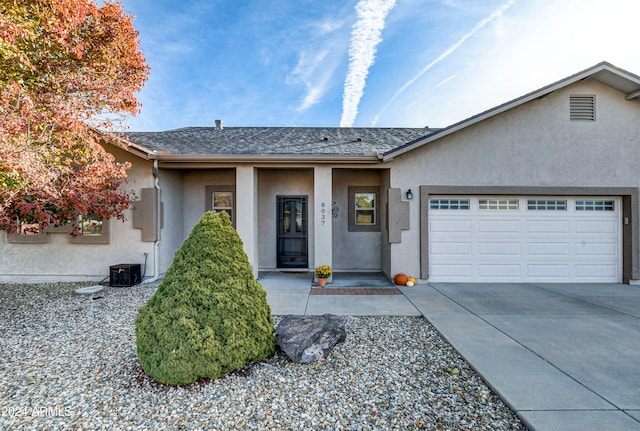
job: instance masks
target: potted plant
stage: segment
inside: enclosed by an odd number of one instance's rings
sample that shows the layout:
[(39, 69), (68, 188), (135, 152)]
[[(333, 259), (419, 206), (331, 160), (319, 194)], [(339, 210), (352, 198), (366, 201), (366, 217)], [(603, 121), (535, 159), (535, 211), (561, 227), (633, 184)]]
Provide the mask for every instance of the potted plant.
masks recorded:
[(328, 265), (324, 265), (315, 268), (315, 275), (318, 281), (318, 284), (323, 287), (326, 285), (327, 280), (332, 274), (332, 268)]

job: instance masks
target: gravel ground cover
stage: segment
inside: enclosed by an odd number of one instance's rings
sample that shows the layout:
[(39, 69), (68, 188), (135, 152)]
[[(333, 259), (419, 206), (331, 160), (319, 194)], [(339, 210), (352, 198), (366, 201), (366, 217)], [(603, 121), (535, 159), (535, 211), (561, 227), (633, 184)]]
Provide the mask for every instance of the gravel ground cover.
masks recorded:
[[(425, 319), (413, 317), (345, 317), (347, 340), (336, 347), (326, 360), (310, 365), (295, 364), (281, 353), (215, 380), (202, 380), (186, 386), (165, 386), (151, 380), (140, 367), (135, 348), (134, 320), (137, 311), (155, 291), (155, 287), (106, 288), (97, 298), (75, 294), (75, 289), (84, 284), (60, 283), (28, 285), (0, 285), (0, 426), (2, 430), (60, 429), (87, 430), (389, 430), (526, 430), (512, 411), (486, 386), (482, 380)], [(455, 367), (460, 373), (446, 371)]]

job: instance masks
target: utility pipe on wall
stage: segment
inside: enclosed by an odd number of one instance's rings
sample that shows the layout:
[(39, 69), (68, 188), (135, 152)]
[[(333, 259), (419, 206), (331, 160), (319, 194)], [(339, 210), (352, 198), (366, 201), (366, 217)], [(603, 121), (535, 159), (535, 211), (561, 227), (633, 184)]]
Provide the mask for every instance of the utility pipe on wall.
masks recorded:
[[(160, 193), (161, 189), (159, 183), (159, 178), (158, 161), (155, 157), (153, 161), (153, 166), (154, 188), (156, 192), (155, 200), (154, 223), (155, 234), (153, 255), (154, 269), (154, 273), (152, 277), (144, 281), (144, 283), (150, 283), (159, 279), (159, 248), (161, 228), (160, 223), (160, 214), (161, 208)], [(156, 153), (154, 150), (154, 157)]]

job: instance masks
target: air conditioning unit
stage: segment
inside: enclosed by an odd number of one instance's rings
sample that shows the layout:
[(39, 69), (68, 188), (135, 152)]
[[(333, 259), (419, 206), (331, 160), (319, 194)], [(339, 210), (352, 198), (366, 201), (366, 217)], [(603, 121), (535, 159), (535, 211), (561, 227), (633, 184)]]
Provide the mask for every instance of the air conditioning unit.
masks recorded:
[(120, 264), (118, 265), (110, 266), (110, 286), (115, 287), (129, 287), (141, 283), (142, 279), (141, 272), (141, 264)]

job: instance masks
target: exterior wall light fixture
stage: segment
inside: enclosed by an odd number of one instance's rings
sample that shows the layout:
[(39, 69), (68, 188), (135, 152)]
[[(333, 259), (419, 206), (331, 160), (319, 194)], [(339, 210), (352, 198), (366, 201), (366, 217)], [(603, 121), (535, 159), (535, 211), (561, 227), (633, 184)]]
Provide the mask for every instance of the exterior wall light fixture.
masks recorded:
[(408, 200), (412, 200), (413, 198), (413, 194), (411, 189), (408, 189), (407, 193), (406, 191), (406, 197)]

